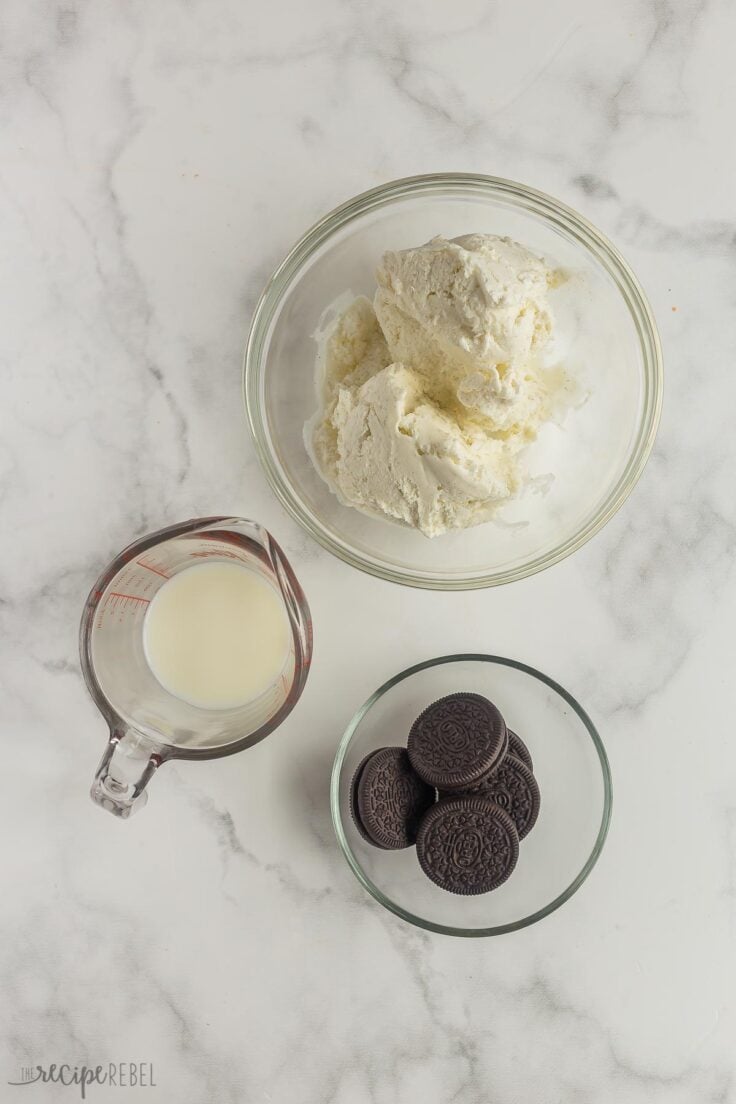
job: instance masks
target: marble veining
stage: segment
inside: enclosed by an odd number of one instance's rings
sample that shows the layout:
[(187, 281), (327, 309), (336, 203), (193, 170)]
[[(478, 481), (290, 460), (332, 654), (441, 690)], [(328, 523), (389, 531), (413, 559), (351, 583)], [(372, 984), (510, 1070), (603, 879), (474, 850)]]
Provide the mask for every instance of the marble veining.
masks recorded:
[[(0, 705), (5, 763), (0, 779), (4, 884), (0, 914), (0, 1100), (75, 1100), (78, 1087), (6, 1085), (31, 1065), (152, 1062), (156, 1087), (135, 1090), (140, 1100), (344, 1104), (729, 1104), (736, 1101), (736, 823), (730, 731), (736, 536), (735, 472), (736, 222), (733, 134), (735, 7), (726, 0), (564, 0), (515, 3), (333, 0), (253, 6), (229, 0), (121, 4), (109, 0), (6, 0), (0, 15), (0, 223), (3, 227), (0, 440)], [(480, 594), (403, 593), (400, 624), (392, 616), (398, 592), (333, 560), (295, 526), (270, 494), (247, 436), (240, 398), (240, 361), (251, 313), (266, 278), (302, 230), (344, 198), (393, 177), (446, 169), (487, 172), (525, 181), (577, 207), (617, 243), (645, 287), (660, 324), (667, 378), (663, 419), (653, 457), (635, 494), (607, 528), (574, 557), (532, 580)], [(450, 940), (407, 927), (369, 899), (347, 869), (333, 838), (328, 805), (329, 769), (339, 735), (357, 705), (395, 670), (438, 653), (479, 650), (515, 656), (548, 671), (581, 699), (601, 729), (612, 763), (616, 794), (612, 833), (598, 868), (571, 903), (534, 928), (496, 941)], [(170, 521), (218, 512), (256, 516), (282, 543), (309, 595), (315, 622), (315, 663), (301, 704), (279, 732), (241, 757), (161, 768), (145, 811), (124, 825), (96, 810), (85, 795), (106, 736), (77, 667), (77, 624), (83, 600), (100, 567), (130, 539)], [(88, 1100), (120, 1100), (133, 1090), (91, 1085)], [(361, 633), (346, 644), (345, 608)]]

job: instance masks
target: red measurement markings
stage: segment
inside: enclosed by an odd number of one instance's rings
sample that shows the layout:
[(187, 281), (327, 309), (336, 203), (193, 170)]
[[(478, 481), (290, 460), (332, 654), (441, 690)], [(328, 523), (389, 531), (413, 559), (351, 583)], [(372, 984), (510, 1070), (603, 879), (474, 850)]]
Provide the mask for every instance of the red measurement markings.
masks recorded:
[(205, 550), (207, 551), (192, 552), (188, 553), (191, 558), (216, 558), (220, 559), (225, 558), (237, 560), (241, 562), (247, 563), (248, 561), (244, 555), (227, 550)]
[(153, 566), (149, 564), (142, 561), (135, 561), (138, 565), (166, 579), (168, 579), (170, 576)]
[(109, 592), (109, 597), (125, 599), (146, 604), (150, 604), (150, 600), (142, 597), (120, 592)]

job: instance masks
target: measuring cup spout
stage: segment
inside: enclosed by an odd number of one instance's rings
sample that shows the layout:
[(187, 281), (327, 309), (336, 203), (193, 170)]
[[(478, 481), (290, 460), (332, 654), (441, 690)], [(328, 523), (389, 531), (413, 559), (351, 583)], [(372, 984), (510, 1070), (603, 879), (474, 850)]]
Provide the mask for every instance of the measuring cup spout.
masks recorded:
[(127, 818), (145, 806), (148, 798), (146, 787), (162, 760), (152, 747), (137, 733), (131, 730), (111, 730), (110, 737), (96, 773), (90, 793), (94, 802), (118, 817)]

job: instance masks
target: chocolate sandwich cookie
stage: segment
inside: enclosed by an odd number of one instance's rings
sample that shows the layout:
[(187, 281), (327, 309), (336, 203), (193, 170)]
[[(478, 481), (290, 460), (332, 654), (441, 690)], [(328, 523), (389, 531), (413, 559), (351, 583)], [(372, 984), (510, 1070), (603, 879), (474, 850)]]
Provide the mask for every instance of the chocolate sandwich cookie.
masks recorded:
[(524, 839), (535, 825), (540, 807), (540, 791), (533, 773), (523, 762), (509, 753), (499, 767), (473, 789), (473, 796), (482, 796), (489, 799), (506, 811), (514, 822), (520, 840)]
[(364, 768), (368, 762), (377, 752), (373, 751), (366, 755), (357, 768), (352, 778), (350, 790), (350, 810), (352, 819), (358, 832), (365, 841), (377, 847), (383, 846), (378, 843), (369, 835), (362, 822), (358, 808), (358, 802), (357, 797), (358, 785)]
[(385, 849), (401, 849), (414, 844), (420, 819), (437, 798), (434, 788), (426, 784), (413, 770), (406, 749), (401, 747), (387, 747), (372, 753), (362, 764), (354, 784), (354, 818), (361, 828), (365, 839)]
[(463, 895), (481, 894), (495, 889), (507, 880), (516, 865), (519, 852), (518, 834), (512, 819), (502, 808), (486, 797), (463, 796), (441, 800), (428, 811), (421, 822), (417, 838), (417, 856), (422, 869), (430, 880), (447, 891)]
[(490, 773), (505, 756), (508, 745), (508, 734), (502, 715), (491, 702), (479, 695), (468, 693), (456, 693), (438, 700), (425, 709), (415, 721), (410, 731), (407, 750), (414, 770), (429, 784), (444, 790), (460, 790), (475, 783)]
[(533, 762), (532, 757), (525, 743), (516, 733), (509, 729), (508, 731), (509, 743), (508, 753), (514, 756), (525, 764), (529, 769), (533, 771)]

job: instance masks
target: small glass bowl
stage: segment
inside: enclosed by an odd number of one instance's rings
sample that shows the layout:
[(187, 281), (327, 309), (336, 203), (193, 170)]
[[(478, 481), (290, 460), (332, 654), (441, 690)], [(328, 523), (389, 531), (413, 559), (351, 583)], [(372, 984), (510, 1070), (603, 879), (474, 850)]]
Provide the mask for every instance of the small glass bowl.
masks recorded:
[[(662, 356), (653, 316), (637, 280), (617, 250), (582, 216), (545, 194), (507, 180), (466, 174), (439, 174), (394, 181), (356, 197), (321, 219), (294, 247), (266, 286), (255, 312), (244, 358), (244, 395), (249, 424), (266, 477), (283, 505), (316, 540), (347, 563), (390, 581), (433, 589), (477, 589), (523, 578), (562, 560), (592, 537), (622, 505), (641, 474), (655, 438), (662, 397)], [(563, 427), (546, 425), (525, 454), (532, 479), (526, 492), (501, 512), (500, 520), (430, 540), (418, 532), (342, 505), (316, 472), (304, 445), (303, 428), (318, 408), (315, 387), (316, 332), (329, 320), (335, 300), (375, 291), (375, 270), (384, 250), (415, 246), (439, 234), (451, 237), (472, 232), (509, 235), (572, 275), (551, 296), (557, 321), (555, 354), (577, 380), (587, 401), (569, 413)]]
[[(419, 927), (439, 933), (469, 937), (491, 936), (518, 930), (539, 921), (570, 899), (587, 877), (601, 853), (609, 827), (612, 804), (612, 778), (604, 746), (590, 718), (570, 694), (549, 677), (523, 663), (491, 655), (468, 654), (436, 658), (407, 669), (379, 688), (354, 716), (339, 745), (331, 777), (331, 811), (338, 842), (354, 874), (371, 895), (391, 912)], [(534, 830), (521, 843), (518, 864), (508, 881), (491, 893), (474, 896), (453, 895), (433, 884), (420, 869), (414, 848), (391, 852), (372, 847), (357, 832), (350, 813), (350, 783), (360, 762), (371, 750), (391, 744), (405, 744), (412, 722), (427, 705), (448, 693), (469, 691), (485, 695), (499, 707), (509, 726), (520, 735), (529, 748), (541, 794), (541, 809)]]

